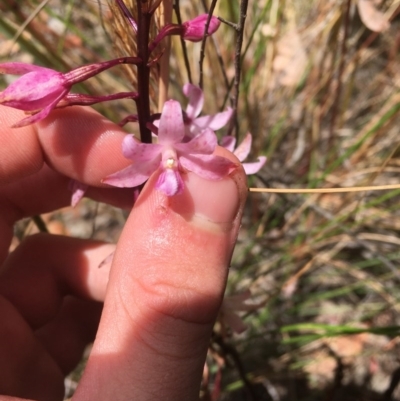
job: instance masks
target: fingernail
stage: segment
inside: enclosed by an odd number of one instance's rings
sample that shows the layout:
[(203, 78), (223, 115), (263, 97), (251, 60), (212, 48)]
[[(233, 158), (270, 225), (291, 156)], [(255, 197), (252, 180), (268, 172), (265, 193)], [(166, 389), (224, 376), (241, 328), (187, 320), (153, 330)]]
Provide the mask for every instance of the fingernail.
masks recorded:
[(237, 184), (233, 178), (229, 176), (222, 180), (214, 181), (204, 179), (192, 173), (189, 173), (184, 176), (185, 186), (184, 193), (173, 197), (170, 204), (172, 209), (186, 218), (190, 220), (197, 219), (214, 223), (220, 225), (231, 224), (235, 219), (239, 211), (241, 201)]

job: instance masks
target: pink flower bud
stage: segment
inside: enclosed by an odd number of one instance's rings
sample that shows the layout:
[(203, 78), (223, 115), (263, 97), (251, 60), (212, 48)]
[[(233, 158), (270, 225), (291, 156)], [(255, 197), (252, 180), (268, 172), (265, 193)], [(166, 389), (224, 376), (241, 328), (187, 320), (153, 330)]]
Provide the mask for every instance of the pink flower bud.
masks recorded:
[[(92, 64), (76, 68), (66, 73), (62, 73), (51, 69), (29, 64), (17, 62), (12, 62), (0, 63), (0, 73), (16, 75), (23, 75), (7, 87), (4, 91), (0, 92), (0, 104), (25, 111), (32, 115), (18, 122), (12, 127), (20, 127), (37, 122), (45, 118), (61, 101), (65, 101), (65, 104), (91, 104), (95, 103), (94, 99), (77, 99), (77, 95), (69, 95), (69, 91), (74, 84), (81, 82), (107, 69), (119, 64), (135, 64), (141, 61), (137, 58), (133, 57), (124, 57), (100, 63)], [(132, 92), (130, 93), (112, 95), (97, 99), (99, 101), (105, 101), (113, 98), (136, 97)]]
[(19, 122), (16, 126), (21, 126), (32, 123), (45, 117), (57, 103), (63, 97), (68, 93), (69, 88), (62, 73), (46, 68), (28, 64), (15, 62), (6, 63), (0, 64), (0, 72), (11, 74), (25, 74), (15, 81), (2, 92), (0, 92), (0, 104), (11, 107), (30, 112), (39, 112), (33, 116), (31, 116)]
[[(189, 21), (183, 23), (182, 25), (184, 29), (183, 38), (190, 41), (194, 42), (198, 42), (202, 40), (205, 34), (205, 29), (208, 18), (208, 14), (203, 14)], [(217, 31), (220, 25), (220, 21), (216, 17), (212, 16), (210, 22), (209, 27), (208, 25), (207, 35), (210, 35)]]

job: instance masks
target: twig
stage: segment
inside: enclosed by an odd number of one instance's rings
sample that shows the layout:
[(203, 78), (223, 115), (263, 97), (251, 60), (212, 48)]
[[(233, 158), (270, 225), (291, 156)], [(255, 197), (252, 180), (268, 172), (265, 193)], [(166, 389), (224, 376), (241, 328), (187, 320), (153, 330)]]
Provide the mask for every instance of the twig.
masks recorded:
[(138, 57), (140, 57), (142, 61), (137, 67), (137, 72), (138, 80), (137, 78), (139, 96), (137, 102), (137, 107), (140, 132), (140, 138), (143, 143), (152, 143), (152, 136), (151, 131), (146, 127), (150, 117), (149, 83), (150, 81), (150, 69), (148, 65), (149, 57), (149, 43), (150, 23), (152, 16), (148, 11), (142, 7), (142, 2), (137, 0), (137, 41)]
[[(27, 26), (39, 13), (47, 4), (50, 0), (43, 0), (29, 16), (19, 28), (17, 32), (15, 34), (11, 41), (12, 41), (13, 45), (11, 46), (15, 46), (14, 45), (20, 36)], [(10, 48), (10, 52), (11, 54), (12, 47)]]
[(246, 375), (245, 369), (241, 360), (238, 352), (233, 345), (227, 344), (221, 336), (214, 333), (212, 339), (215, 343), (219, 345), (225, 355), (230, 355), (238, 371), (239, 375), (245, 386), (248, 391), (251, 400), (256, 401), (257, 397), (253, 385)]
[(213, 0), (210, 7), (207, 20), (205, 27), (205, 31), (203, 39), (201, 45), (200, 55), (199, 66), (199, 70), (200, 76), (199, 81), (199, 85), (203, 90), (203, 65), (205, 54), (205, 48), (207, 37), (208, 30), (209, 26), (215, 7), (218, 0)]
[(354, 187), (342, 188), (253, 188), (255, 187), (249, 188), (249, 192), (274, 193), (294, 193), (298, 194), (326, 193), (343, 193), (352, 192), (373, 191), (392, 190), (396, 189), (400, 189), (400, 184), (387, 184), (389, 185), (375, 186)]
[[(160, 68), (159, 83), (158, 110), (161, 111), (166, 100), (168, 95), (169, 79), (170, 74), (169, 74), (171, 43), (171, 38), (172, 37), (168, 36), (163, 39), (164, 46), (163, 53), (160, 59), (159, 64)], [(172, 18), (173, 0), (164, 0), (160, 5), (159, 9), (161, 12), (160, 18), (161, 26), (165, 26), (172, 22)]]
[(34, 215), (32, 218), (32, 220), (40, 232), (47, 233), (49, 233), (49, 231), (46, 225), (46, 224), (40, 215)]
[[(234, 63), (235, 69), (234, 85), (234, 89), (232, 101), (233, 107), (233, 116), (231, 120), (230, 125), (228, 129), (228, 135), (230, 135), (235, 127), (236, 129), (238, 125), (237, 118), (237, 112), (239, 100), (240, 85), (241, 71), (241, 53), (243, 41), (245, 24), (247, 13), (248, 4), (248, 0), (242, 0), (240, 4), (240, 9), (239, 22), (236, 29), (237, 33), (236, 47), (235, 52), (235, 59)], [(236, 130), (236, 138), (238, 139), (239, 132), (237, 128)]]
[(332, 149), (333, 143), (334, 134), (336, 122), (339, 109), (342, 87), (342, 76), (344, 71), (346, 54), (347, 52), (347, 42), (349, 31), (350, 20), (350, 16), (351, 0), (347, 0), (347, 3), (344, 18), (344, 32), (341, 49), (340, 61), (338, 70), (337, 83), (336, 93), (335, 100), (333, 103), (333, 105), (330, 126), (329, 145), (329, 149)]
[[(194, 82), (192, 81), (191, 70), (189, 60), (186, 43), (182, 36), (180, 36), (180, 40), (184, 59), (185, 66), (188, 77), (188, 82), (190, 83)], [(178, 24), (182, 25), (182, 20), (180, 12), (180, 6), (179, 1), (181, 0), (175, 0), (174, 8), (177, 19)]]

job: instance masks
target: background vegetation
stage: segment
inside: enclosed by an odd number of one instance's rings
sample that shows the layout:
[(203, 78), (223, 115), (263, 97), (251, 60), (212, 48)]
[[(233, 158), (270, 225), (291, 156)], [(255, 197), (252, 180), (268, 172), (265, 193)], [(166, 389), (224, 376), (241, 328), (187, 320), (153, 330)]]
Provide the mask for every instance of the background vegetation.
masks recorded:
[[(236, 335), (220, 320), (216, 325), (205, 372), (202, 393), (203, 400), (271, 400), (275, 401), (336, 400), (400, 400), (399, 328), (400, 324), (400, 237), (400, 190), (321, 194), (250, 194), (239, 240), (233, 260), (228, 288), (229, 295), (251, 290), (253, 307), (242, 316), (249, 329)], [(242, 52), (242, 71), (237, 125), (233, 132), (241, 138), (250, 130), (254, 137), (253, 156), (266, 155), (269, 162), (258, 175), (249, 179), (249, 186), (279, 188), (322, 188), (393, 184), (399, 182), (400, 165), (399, 18), (399, 0), (249, 0)], [(38, 64), (65, 71), (83, 64), (111, 59), (126, 50), (115, 37), (115, 14), (106, 0), (27, 1), (3, 0), (0, 4), (0, 61), (16, 60)], [(203, 75), (206, 98), (204, 113), (215, 113), (232, 101), (236, 36), (233, 27), (222, 25), (219, 31), (207, 41)], [(85, 199), (78, 207), (42, 216), (51, 232), (116, 241), (125, 219), (123, 212)], [(134, 79), (132, 71), (115, 68), (87, 81), (75, 90), (99, 95), (126, 90)], [(180, 41), (174, 39), (170, 64), (170, 97), (182, 100), (181, 86), (189, 80)], [(122, 101), (99, 106), (100, 111), (116, 122), (135, 110), (132, 101)], [(234, 23), (239, 21), (239, 1), (219, 0), (214, 14)], [(188, 43), (187, 50), (193, 84), (200, 81), (199, 61), (201, 44)], [(180, 11), (183, 21), (204, 11), (208, 1), (194, 2), (180, 0)], [(13, 247), (37, 229), (31, 221), (23, 221), (16, 227)], [(156, 113), (158, 80), (154, 75), (153, 108)], [(134, 35), (126, 25), (125, 42)], [(9, 76), (1, 77), (0, 86), (6, 86)], [(134, 132), (134, 124), (128, 124), (127, 129)], [(75, 385), (73, 375), (68, 385)]]

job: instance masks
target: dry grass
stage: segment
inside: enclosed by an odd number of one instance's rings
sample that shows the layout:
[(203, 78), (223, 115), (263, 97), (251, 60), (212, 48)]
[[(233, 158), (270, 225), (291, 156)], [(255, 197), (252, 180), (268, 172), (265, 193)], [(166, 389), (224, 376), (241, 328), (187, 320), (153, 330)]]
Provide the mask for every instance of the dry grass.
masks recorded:
[[(209, 359), (210, 381), (204, 389), (204, 399), (239, 400), (247, 399), (300, 400), (400, 400), (400, 395), (389, 388), (399, 368), (397, 335), (400, 324), (399, 285), (400, 227), (399, 190), (381, 192), (300, 195), (292, 194), (251, 194), (234, 259), (228, 290), (233, 293), (250, 288), (255, 302), (263, 305), (244, 317), (250, 328), (243, 334), (230, 336), (218, 325)], [(238, 132), (241, 137), (249, 130), (255, 138), (253, 155), (268, 155), (268, 164), (258, 176), (248, 180), (252, 186), (320, 188), (394, 184), (399, 182), (400, 163), (399, 112), (399, 2), (394, 0), (382, 1), (379, 7), (391, 21), (389, 28), (381, 33), (371, 32), (361, 21), (354, 1), (308, 1), (250, 0), (243, 53)], [(115, 51), (109, 30), (112, 15), (104, 1), (99, 4), (93, 0), (64, 2), (58, 7), (46, 5), (13, 41), (18, 29), (40, 3), (32, 0), (20, 7), (18, 1), (0, 5), (3, 15), (0, 23), (1, 59), (25, 60), (61, 69), (69, 69), (81, 64), (110, 58)], [(233, 63), (235, 36), (230, 26), (222, 26), (216, 35), (208, 40), (204, 70), (204, 87), (207, 100), (204, 112), (214, 112), (229, 104), (232, 94), (230, 87), (234, 74)], [(125, 90), (131, 80), (123, 70), (115, 69), (91, 80), (80, 89), (96, 94)], [(179, 41), (173, 40), (170, 96), (182, 99), (180, 88), (188, 80)], [(66, 211), (49, 218), (60, 222), (65, 231), (84, 236), (89, 233), (72, 231), (82, 219), (82, 213)], [(187, 44), (187, 50), (194, 84), (199, 81), (200, 44)], [(236, 23), (238, 16), (238, 3), (219, 0), (216, 14)], [(101, 206), (105, 224), (93, 233), (101, 238), (108, 223), (120, 228), (122, 219), (118, 212)], [(132, 111), (130, 102), (107, 105), (107, 115), (117, 121)], [(204, 11), (200, 3), (180, 1), (183, 20)], [(220, 370), (224, 373), (221, 388), (212, 385)], [(95, 208), (90, 202), (85, 202), (80, 210)], [(249, 381), (254, 384), (253, 393), (249, 390)]]

